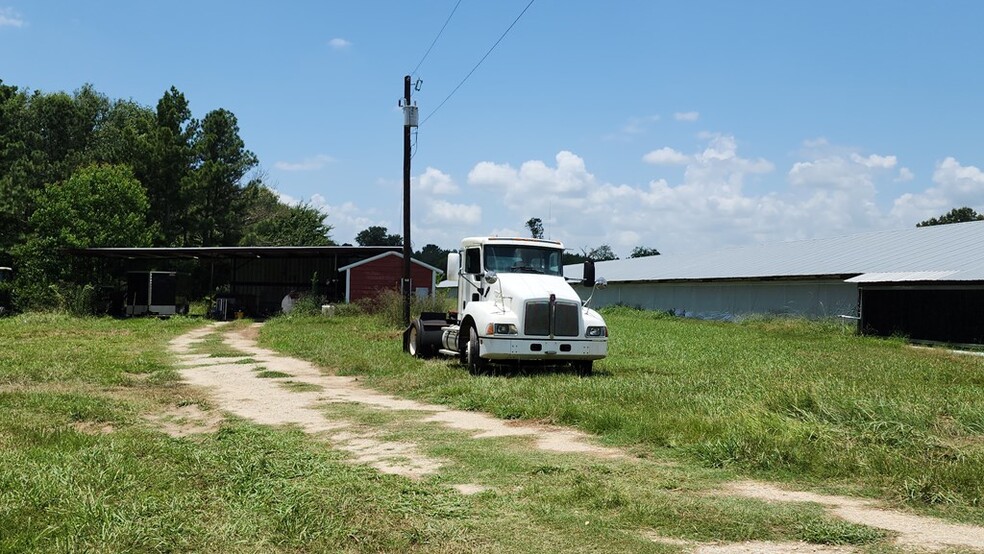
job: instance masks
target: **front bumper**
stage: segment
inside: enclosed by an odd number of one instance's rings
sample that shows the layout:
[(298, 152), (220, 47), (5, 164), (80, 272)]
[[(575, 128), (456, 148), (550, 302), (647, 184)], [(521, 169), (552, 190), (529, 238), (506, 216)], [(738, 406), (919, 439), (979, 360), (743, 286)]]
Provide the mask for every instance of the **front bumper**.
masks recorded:
[(601, 359), (607, 356), (607, 339), (588, 339), (572, 337), (563, 339), (542, 337), (526, 338), (480, 336), (480, 357), (491, 360), (555, 360), (562, 361), (595, 360)]

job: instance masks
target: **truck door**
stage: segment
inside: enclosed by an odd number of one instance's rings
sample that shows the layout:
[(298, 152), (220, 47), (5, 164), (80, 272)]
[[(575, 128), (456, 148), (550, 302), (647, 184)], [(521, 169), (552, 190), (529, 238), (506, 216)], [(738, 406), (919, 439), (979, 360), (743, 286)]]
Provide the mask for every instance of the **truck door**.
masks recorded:
[(481, 284), (481, 277), (482, 272), (481, 261), (481, 249), (477, 247), (473, 247), (465, 249), (464, 256), (464, 273), (467, 278), (463, 278), (459, 284), (459, 311), (463, 311), (466, 303), (470, 301), (476, 301), (481, 299), (481, 291), (473, 283), (477, 283)]

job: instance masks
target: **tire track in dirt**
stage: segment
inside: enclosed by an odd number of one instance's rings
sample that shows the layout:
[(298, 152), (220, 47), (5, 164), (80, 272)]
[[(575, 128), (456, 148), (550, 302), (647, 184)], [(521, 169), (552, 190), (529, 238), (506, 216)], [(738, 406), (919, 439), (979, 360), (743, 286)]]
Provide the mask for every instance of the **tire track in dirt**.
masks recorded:
[[(469, 431), (474, 439), (493, 437), (528, 437), (535, 448), (546, 452), (586, 454), (603, 459), (630, 458), (623, 451), (593, 444), (589, 435), (573, 429), (500, 420), (484, 413), (467, 411), (395, 397), (362, 386), (356, 378), (325, 374), (311, 363), (282, 355), (256, 345), (255, 339), (257, 326), (225, 332), (224, 344), (244, 354), (237, 358), (219, 358), (191, 353), (195, 346), (209, 335), (222, 331), (220, 323), (190, 332), (171, 341), (170, 347), (180, 360), (180, 376), (190, 384), (207, 389), (220, 409), (261, 424), (276, 425), (297, 425), (306, 432), (321, 436), (334, 447), (349, 453), (357, 463), (365, 463), (380, 471), (416, 479), (438, 471), (444, 462), (424, 455), (414, 443), (382, 440), (381, 433), (367, 431), (350, 421), (326, 418), (321, 408), (330, 403), (353, 403), (382, 410), (420, 412), (422, 422), (433, 422), (453, 429)], [(718, 493), (775, 502), (813, 502), (821, 505), (830, 513), (847, 521), (885, 530), (893, 534), (897, 546), (924, 551), (958, 548), (984, 552), (984, 527), (950, 523), (942, 520), (880, 508), (875, 501), (784, 490), (770, 484), (746, 481), (731, 484)], [(653, 542), (678, 545), (695, 554), (721, 554), (794, 552), (816, 554), (841, 554), (856, 551), (849, 547), (794, 543), (752, 542), (725, 544), (706, 544), (664, 539), (654, 535)], [(274, 379), (258, 377), (260, 368), (289, 375), (290, 381), (307, 384), (318, 391), (288, 390)], [(461, 484), (452, 486), (463, 494), (473, 494), (486, 489), (479, 484)]]
[(763, 500), (769, 502), (804, 502), (820, 504), (833, 514), (849, 522), (879, 528), (897, 534), (896, 543), (921, 549), (935, 550), (950, 547), (962, 547), (984, 550), (984, 528), (970, 525), (951, 523), (940, 519), (904, 513), (879, 507), (874, 501), (855, 498), (798, 491), (788, 491), (767, 483), (747, 481), (732, 484), (725, 490), (738, 496)]

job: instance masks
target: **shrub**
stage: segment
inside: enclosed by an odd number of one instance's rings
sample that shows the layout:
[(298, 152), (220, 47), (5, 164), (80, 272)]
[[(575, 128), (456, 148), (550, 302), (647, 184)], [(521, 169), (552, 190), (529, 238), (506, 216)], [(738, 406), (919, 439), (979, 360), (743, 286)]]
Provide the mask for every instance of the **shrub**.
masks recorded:
[[(385, 290), (372, 299), (361, 301), (357, 304), (366, 312), (379, 315), (388, 324), (401, 327), (403, 319), (403, 295), (397, 290)], [(422, 312), (435, 312), (444, 313), (452, 308), (452, 300), (441, 296), (418, 297), (415, 295), (411, 297), (411, 319), (419, 317)]]
[(96, 313), (96, 289), (90, 284), (81, 285), (60, 281), (52, 284), (36, 283), (14, 289), (14, 303), (20, 311), (32, 311), (64, 313), (79, 316), (89, 316)]
[(310, 293), (302, 293), (296, 300), (290, 313), (302, 316), (321, 315), (321, 306), (326, 303), (326, 299), (323, 295)]

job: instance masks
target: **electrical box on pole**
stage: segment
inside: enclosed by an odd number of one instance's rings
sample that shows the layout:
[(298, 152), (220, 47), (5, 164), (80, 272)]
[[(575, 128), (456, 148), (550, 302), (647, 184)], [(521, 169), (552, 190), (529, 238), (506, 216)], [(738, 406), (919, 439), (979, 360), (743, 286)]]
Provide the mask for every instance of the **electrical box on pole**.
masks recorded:
[(404, 126), (413, 128), (418, 127), (419, 116), (419, 112), (417, 106), (413, 105), (407, 105), (403, 107), (404, 113)]

